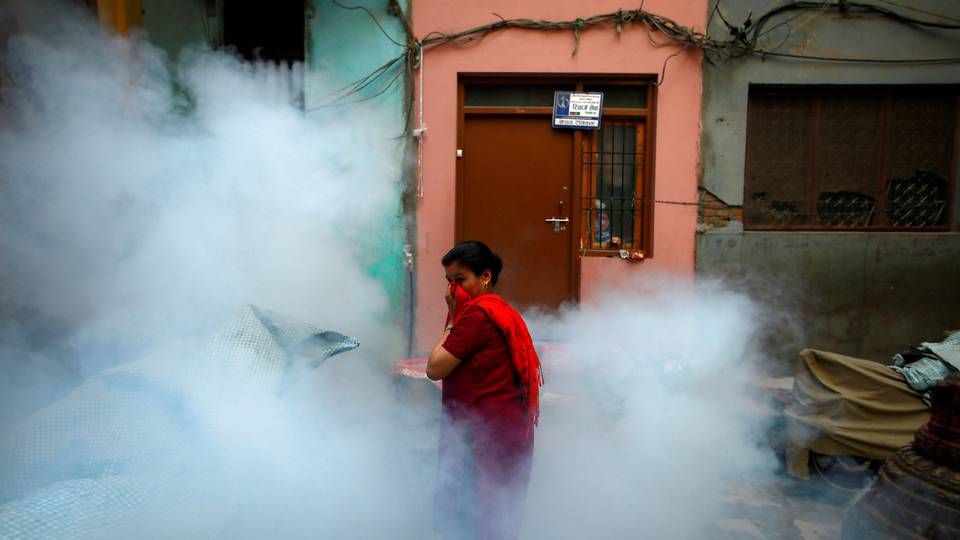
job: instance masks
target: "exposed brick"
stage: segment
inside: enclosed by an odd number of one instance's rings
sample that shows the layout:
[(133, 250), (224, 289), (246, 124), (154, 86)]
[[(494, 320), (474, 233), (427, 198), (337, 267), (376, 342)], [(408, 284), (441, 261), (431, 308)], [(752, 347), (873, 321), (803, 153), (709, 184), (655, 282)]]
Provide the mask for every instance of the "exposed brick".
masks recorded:
[(706, 229), (725, 226), (731, 221), (742, 221), (742, 208), (728, 205), (706, 190), (701, 189), (699, 193), (700, 208), (698, 214), (699, 223)]

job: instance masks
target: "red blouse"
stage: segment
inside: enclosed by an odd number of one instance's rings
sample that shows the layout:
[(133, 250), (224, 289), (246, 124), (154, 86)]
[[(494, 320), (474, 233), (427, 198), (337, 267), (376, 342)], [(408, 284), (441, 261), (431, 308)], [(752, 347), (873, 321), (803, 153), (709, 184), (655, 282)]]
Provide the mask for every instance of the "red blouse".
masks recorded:
[(469, 305), (459, 317), (442, 347), (462, 362), (443, 380), (442, 401), (445, 411), (458, 419), (476, 417), (488, 422), (496, 421), (523, 422), (526, 426), (527, 410), (523, 402), (522, 391), (514, 368), (506, 339), (480, 307)]

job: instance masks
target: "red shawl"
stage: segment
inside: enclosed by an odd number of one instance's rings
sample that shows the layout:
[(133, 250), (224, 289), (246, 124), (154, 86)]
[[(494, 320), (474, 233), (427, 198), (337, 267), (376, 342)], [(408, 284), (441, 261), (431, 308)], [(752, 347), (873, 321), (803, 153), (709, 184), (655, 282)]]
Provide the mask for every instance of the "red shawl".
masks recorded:
[(512, 360), (521, 384), (521, 390), (529, 411), (529, 421), (531, 426), (538, 424), (540, 411), (539, 404), (539, 387), (544, 383), (540, 362), (531, 337), (525, 323), (519, 313), (497, 294), (484, 294), (469, 301), (468, 305), (474, 305), (482, 309), (507, 340)]

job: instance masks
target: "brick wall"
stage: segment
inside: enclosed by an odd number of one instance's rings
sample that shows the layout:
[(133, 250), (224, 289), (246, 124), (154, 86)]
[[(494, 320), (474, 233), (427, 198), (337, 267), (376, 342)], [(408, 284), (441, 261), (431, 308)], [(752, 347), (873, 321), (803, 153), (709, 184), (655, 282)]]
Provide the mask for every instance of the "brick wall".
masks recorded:
[(699, 194), (698, 230), (702, 231), (726, 226), (731, 221), (735, 221), (742, 222), (743, 216), (742, 207), (728, 205), (707, 190), (700, 188)]

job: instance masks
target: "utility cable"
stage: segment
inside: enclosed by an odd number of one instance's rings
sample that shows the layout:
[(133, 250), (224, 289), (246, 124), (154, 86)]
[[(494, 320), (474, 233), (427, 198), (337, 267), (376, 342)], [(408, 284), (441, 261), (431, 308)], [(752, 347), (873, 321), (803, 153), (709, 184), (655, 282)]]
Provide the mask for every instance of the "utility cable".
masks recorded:
[(396, 40), (389, 34), (376, 17), (369, 9), (364, 6), (348, 6), (341, 3), (337, 0), (331, 0), (333, 4), (340, 8), (347, 10), (361, 10), (366, 13), (388, 40), (400, 47), (406, 47), (406, 45)]
[[(491, 33), (512, 28), (548, 31), (571, 31), (574, 39), (573, 55), (577, 53), (582, 32), (591, 27), (613, 27), (619, 34), (624, 26), (631, 23), (644, 26), (654, 46), (679, 45), (680, 51), (665, 58), (658, 84), (662, 84), (668, 60), (692, 46), (703, 51), (707, 60), (713, 63), (715, 58), (728, 59), (747, 55), (829, 62), (875, 64), (907, 64), (928, 65), (960, 63), (960, 57), (901, 59), (879, 58), (832, 57), (781, 52), (757, 48), (757, 40), (810, 10), (822, 12), (834, 10), (844, 14), (850, 12), (875, 14), (909, 26), (947, 30), (960, 30), (960, 25), (942, 21), (958, 20), (912, 8), (929, 16), (937, 17), (941, 21), (918, 18), (874, 4), (860, 2), (796, 1), (773, 8), (753, 20), (752, 12), (738, 27), (729, 21), (720, 6), (720, 0), (715, 3), (710, 18), (717, 14), (733, 35), (729, 40), (716, 39), (663, 16), (644, 11), (642, 3), (638, 10), (621, 10), (570, 20), (557, 21), (526, 19), (506, 19), (496, 14), (497, 21), (452, 33), (430, 32), (418, 41), (413, 35), (412, 25), (395, 0), (390, 3), (391, 12), (401, 18), (407, 37), (406, 45), (391, 37), (370, 10), (362, 6), (347, 6), (336, 0), (331, 1), (340, 8), (364, 11), (391, 42), (406, 49), (403, 53), (389, 60), (369, 74), (334, 93), (334, 103), (360, 92), (384, 77), (400, 62), (406, 63), (406, 69), (392, 75), (392, 79), (371, 98), (383, 94), (394, 85), (401, 72), (406, 72), (411, 79), (412, 70), (422, 63), (424, 52), (429, 48), (451, 44), (464, 44)], [(408, 80), (405, 92), (408, 102), (407, 125), (414, 102), (412, 80)], [(792, 17), (779, 23), (774, 22), (775, 17), (791, 12)], [(653, 40), (653, 32), (668, 39), (666, 43)], [(880, 0), (887, 4), (912, 9), (886, 0)]]
[(877, 1), (892, 6), (903, 9), (920, 13), (945, 20), (960, 23), (960, 18), (956, 18), (936, 13), (919, 8), (887, 0), (875, 0)]
[(828, 62), (847, 63), (882, 64), (949, 64), (960, 63), (960, 57), (908, 59), (857, 58), (828, 57), (826, 56), (798, 54), (761, 50), (754, 50), (752, 53), (762, 58), (767, 56)]

